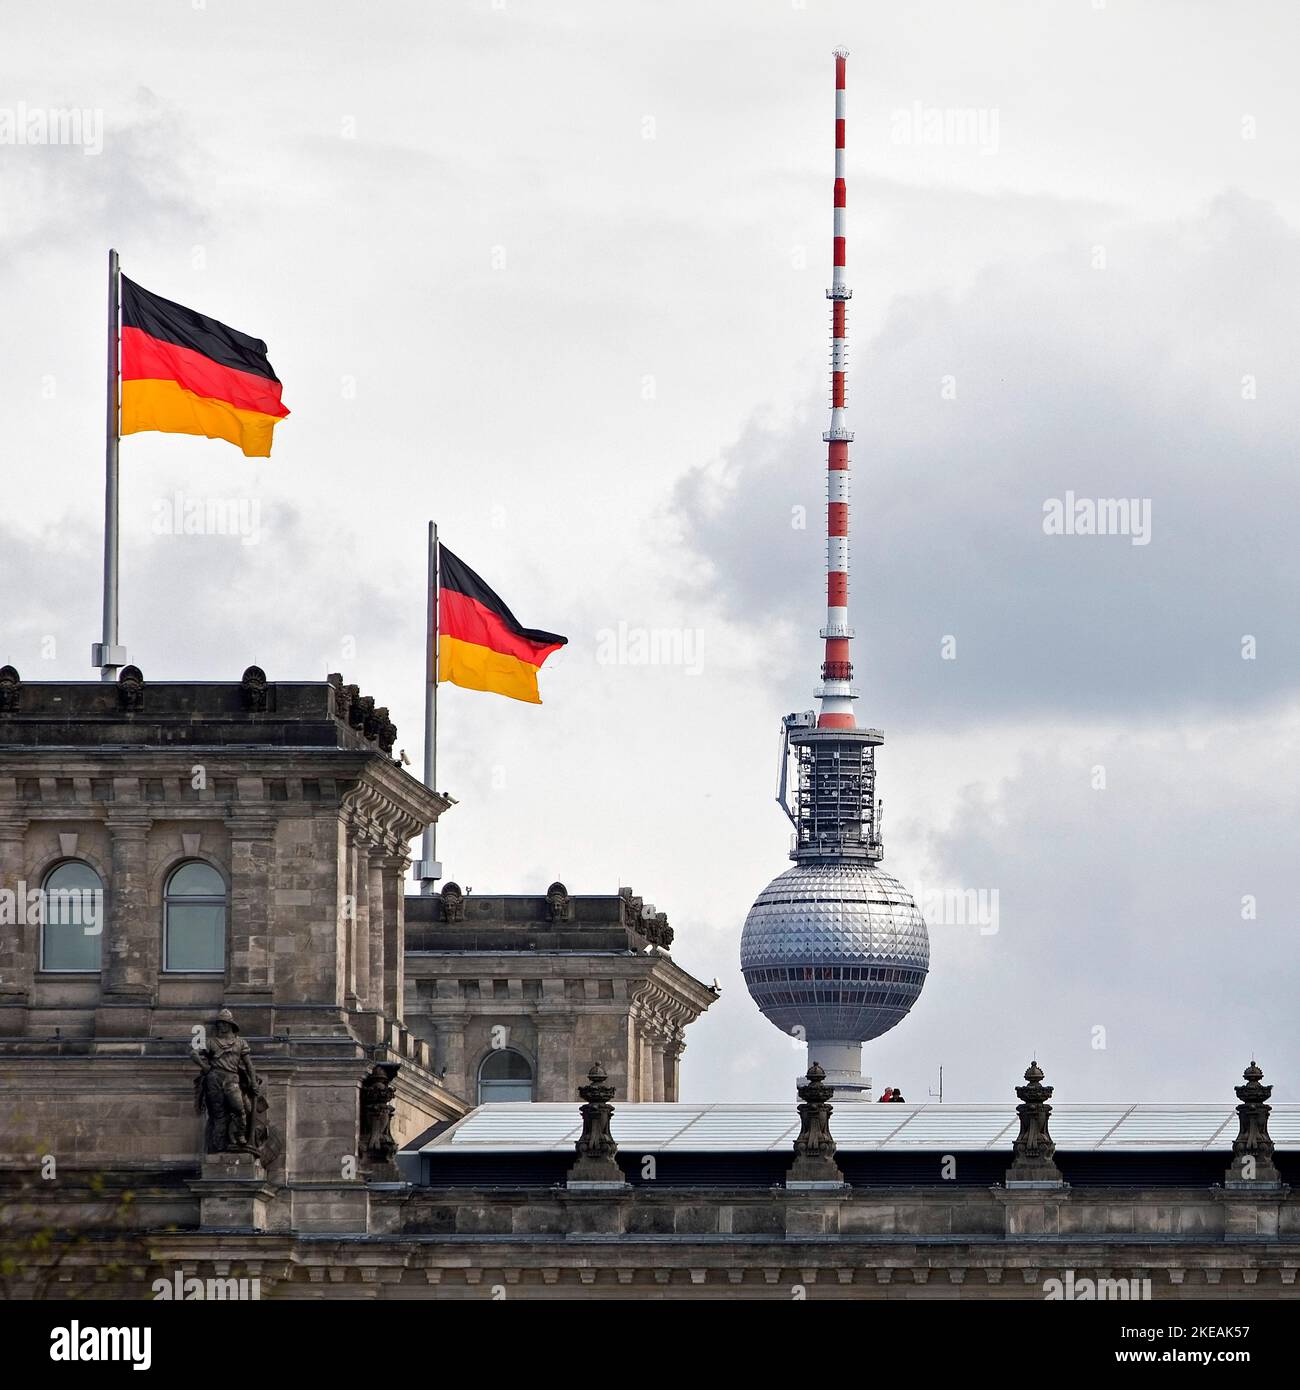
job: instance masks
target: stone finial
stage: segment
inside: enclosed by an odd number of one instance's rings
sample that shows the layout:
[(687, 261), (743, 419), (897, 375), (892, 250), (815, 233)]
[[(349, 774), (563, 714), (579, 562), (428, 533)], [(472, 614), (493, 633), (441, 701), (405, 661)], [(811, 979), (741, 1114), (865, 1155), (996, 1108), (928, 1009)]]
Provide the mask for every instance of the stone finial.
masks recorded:
[(574, 1146), (578, 1158), (568, 1174), (569, 1186), (624, 1186), (625, 1180), (616, 1158), (618, 1146), (611, 1134), (611, 1121), (615, 1109), (611, 1104), (616, 1088), (607, 1084), (607, 1075), (598, 1060), (588, 1073), (588, 1085), (578, 1088), (578, 1094), (584, 1103), (580, 1108), (582, 1119), (582, 1133)]
[(19, 709), (21, 681), (18, 671), (11, 665), (0, 666), (0, 714), (13, 712)]
[(245, 709), (251, 712), (265, 712), (267, 705), (267, 680), (265, 672), (258, 666), (252, 665), (245, 670), (241, 679), (241, 691)]
[(1274, 1161), (1275, 1144), (1268, 1132), (1268, 1118), (1272, 1108), (1268, 1103), (1273, 1087), (1262, 1083), (1263, 1073), (1254, 1059), (1243, 1073), (1244, 1084), (1234, 1088), (1239, 1103), (1236, 1109), (1239, 1120), (1239, 1133), (1232, 1146), (1233, 1160), (1227, 1172), (1225, 1182), (1227, 1186), (1277, 1186), (1282, 1182)]
[(830, 1131), (830, 1119), (834, 1107), (829, 1103), (835, 1091), (825, 1084), (826, 1072), (814, 1061), (809, 1067), (804, 1084), (798, 1086), (800, 1131), (794, 1142), (795, 1157), (786, 1181), (786, 1187), (843, 1186), (844, 1177), (834, 1159), (837, 1147)]
[(556, 881), (549, 886), (546, 893), (546, 900), (549, 918), (553, 922), (559, 922), (567, 919), (569, 915), (571, 899), (566, 887), (562, 882)]
[(372, 1069), (362, 1080), (360, 1090), (360, 1155), (364, 1164), (381, 1176), (391, 1176), (395, 1171), (395, 1159), (398, 1147), (391, 1133), (391, 1123), (396, 1111), (393, 1102), (396, 1095), (395, 1078), (401, 1066), (400, 1062), (375, 1063)]
[(1049, 1122), (1052, 1107), (1049, 1102), (1055, 1087), (1043, 1085), (1044, 1073), (1034, 1059), (1024, 1073), (1025, 1085), (1015, 1087), (1016, 1094), (1022, 1103), (1016, 1107), (1020, 1125), (1019, 1133), (1013, 1144), (1013, 1162), (1007, 1174), (1007, 1185), (1063, 1185), (1063, 1177), (1054, 1160), (1055, 1144), (1050, 1135)]
[(443, 907), (444, 917), (445, 922), (459, 922), (464, 920), (464, 895), (459, 884), (453, 881), (447, 881), (440, 890), (440, 895)]
[(118, 680), (119, 699), (122, 710), (129, 712), (142, 710), (144, 698), (144, 680), (140, 667), (129, 665), (121, 670)]

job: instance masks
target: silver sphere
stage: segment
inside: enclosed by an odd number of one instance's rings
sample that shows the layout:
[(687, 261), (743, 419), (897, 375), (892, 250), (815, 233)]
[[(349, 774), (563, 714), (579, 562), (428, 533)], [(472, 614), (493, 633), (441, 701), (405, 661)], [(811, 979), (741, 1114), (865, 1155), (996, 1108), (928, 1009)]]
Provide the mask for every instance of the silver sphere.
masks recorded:
[(865, 863), (799, 863), (778, 876), (762, 892), (749, 912), (741, 938), (741, 966), (749, 992), (764, 1015), (782, 1031), (811, 1041), (830, 1039), (868, 1041), (885, 1033), (905, 1017), (921, 993), (929, 963), (929, 942), (925, 923), (910, 893), (892, 876)]

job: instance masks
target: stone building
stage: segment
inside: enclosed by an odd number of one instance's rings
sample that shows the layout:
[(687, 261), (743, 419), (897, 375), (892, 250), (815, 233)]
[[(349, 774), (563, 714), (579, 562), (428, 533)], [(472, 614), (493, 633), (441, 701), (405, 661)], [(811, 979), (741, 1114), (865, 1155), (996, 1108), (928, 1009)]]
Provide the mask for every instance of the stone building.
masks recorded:
[(619, 1095), (633, 1101), (677, 1101), (686, 1026), (714, 1002), (715, 994), (673, 962), (666, 949), (673, 939), (666, 917), (625, 888), (616, 896), (574, 896), (557, 882), (542, 896), (467, 896), (452, 882), (438, 895), (408, 898), (406, 908), (406, 1018), (413, 1033), (432, 1042), (436, 1065), (450, 1090), (473, 1103), (496, 1100), (569, 1101), (591, 1060), (599, 1057)]
[(376, 1065), (392, 1067), (391, 1142), (396, 1146), (464, 1114), (484, 1087), (547, 1099), (568, 1095), (591, 1047), (606, 1051), (619, 1083), (651, 1098), (675, 1097), (683, 1029), (714, 997), (670, 960), (668, 922), (628, 892), (616, 898), (471, 898), (466, 922), (453, 885), (433, 900), (406, 896), (409, 843), (451, 803), (407, 774), (392, 756), (395, 731), (386, 710), (335, 675), (326, 682), (271, 682), (254, 666), (236, 683), (148, 682), (131, 666), (114, 682), (25, 682), (8, 666), (0, 670), (0, 1081), (9, 1102), (0, 1118), (0, 1164), (19, 1176), (46, 1157), (72, 1182), (94, 1171), (161, 1184), (169, 1217), (196, 1220), (212, 1177), (203, 1172), (203, 1126), (196, 1112), (191, 1047), (222, 1008), (252, 1048), (274, 1132), (256, 1224), (277, 1230), (367, 1229), (371, 1196), (362, 1136), (362, 1084)]
[(684, 1029), (715, 997), (671, 960), (668, 921), (633, 895), (473, 896), (450, 884), (432, 898), (406, 895), (407, 844), (449, 805), (394, 763), (388, 714), (343, 681), (271, 683), (254, 667), (237, 683), (148, 683), (131, 667), (114, 683), (28, 683), (0, 667), (0, 1188), (0, 1282), (11, 1297), (149, 1296), (194, 1281), (254, 1280), (261, 1298), (781, 1298), (1042, 1298), (1085, 1279), (1155, 1297), (1294, 1297), (1300, 1260), (1300, 1107), (1275, 1107), (1253, 1064), (1231, 1106), (1061, 1106), (1049, 1132), (1051, 1090), (1032, 1066), (1013, 1106), (834, 1105), (823, 1075), (812, 1066), (796, 1107), (680, 1103), (676, 1076)]

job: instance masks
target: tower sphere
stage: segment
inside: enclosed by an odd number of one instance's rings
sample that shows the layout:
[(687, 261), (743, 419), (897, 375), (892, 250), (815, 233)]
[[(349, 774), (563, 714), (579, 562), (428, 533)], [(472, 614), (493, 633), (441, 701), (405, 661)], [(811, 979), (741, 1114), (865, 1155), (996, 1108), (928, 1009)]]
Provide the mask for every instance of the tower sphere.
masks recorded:
[(749, 992), (765, 1017), (783, 1031), (808, 1040), (810, 1060), (817, 1060), (818, 1044), (860, 1044), (878, 1037), (902, 1021), (921, 993), (929, 963), (929, 942), (925, 923), (911, 895), (895, 878), (874, 865), (850, 862), (799, 863), (777, 876), (759, 895), (747, 917), (741, 939), (741, 966)]

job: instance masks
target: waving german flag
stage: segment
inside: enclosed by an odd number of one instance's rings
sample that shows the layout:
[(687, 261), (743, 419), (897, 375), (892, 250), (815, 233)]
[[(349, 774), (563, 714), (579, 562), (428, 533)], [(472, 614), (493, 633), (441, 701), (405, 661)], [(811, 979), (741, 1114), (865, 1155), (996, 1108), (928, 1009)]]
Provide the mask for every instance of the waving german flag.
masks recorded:
[(523, 627), (496, 593), (458, 557), (439, 544), (439, 680), (475, 690), (499, 693), (522, 701), (541, 704), (536, 673), (550, 654), (567, 643), (567, 637)]
[(226, 440), (239, 446), (246, 457), (270, 457), (273, 426), (290, 413), (281, 402), (281, 384), (267, 358), (267, 344), (197, 312), (156, 295), (122, 276), (121, 377), (121, 434), (145, 431), (178, 432)]

